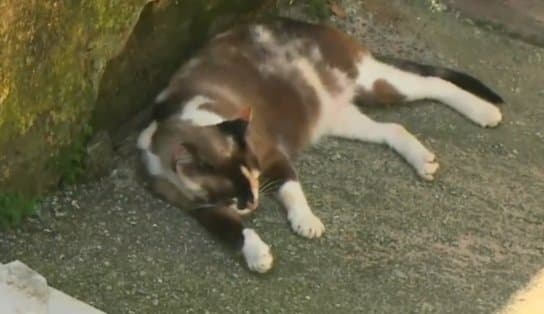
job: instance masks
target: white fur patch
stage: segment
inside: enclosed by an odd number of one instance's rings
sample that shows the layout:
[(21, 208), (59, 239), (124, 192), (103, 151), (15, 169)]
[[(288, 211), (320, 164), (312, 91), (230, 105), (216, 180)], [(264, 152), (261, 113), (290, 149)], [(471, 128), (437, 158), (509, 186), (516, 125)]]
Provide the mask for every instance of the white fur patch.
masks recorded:
[(435, 155), (426, 148), (411, 134), (405, 128), (400, 125), (392, 123), (380, 123), (373, 120), (362, 113), (353, 105), (344, 108), (331, 132), (331, 135), (352, 139), (376, 143), (382, 143), (387, 144), (407, 160), (415, 169), (420, 176), (427, 180), (432, 180), (434, 174), (438, 169), (439, 165), (435, 160)]
[(275, 44), (275, 40), (271, 32), (267, 28), (262, 25), (257, 25), (254, 27), (255, 37), (255, 41), (261, 44), (267, 45), (271, 44)]
[(139, 136), (137, 141), (137, 145), (139, 149), (143, 150), (144, 161), (147, 169), (150, 174), (156, 176), (162, 174), (163, 171), (159, 157), (154, 154), (150, 151), (150, 147), (152, 142), (152, 138), (157, 129), (158, 125), (156, 121), (153, 121), (148, 127), (141, 132)]
[(155, 99), (155, 103), (160, 103), (164, 101), (169, 97), (170, 93), (169, 89), (167, 88), (166, 88), (159, 93)]
[(336, 123), (337, 115), (341, 108), (350, 104), (354, 96), (354, 88), (352, 83), (350, 83), (345, 74), (338, 70), (332, 68), (328, 70), (335, 76), (337, 82), (340, 86), (341, 93), (336, 94), (332, 94), (323, 83), (313, 64), (309, 62), (307, 58), (299, 58), (292, 63), (298, 70), (308, 85), (313, 88), (317, 96), (321, 111), (315, 129), (313, 130), (312, 139), (315, 142), (331, 128)]
[(163, 168), (160, 158), (150, 150), (150, 147), (152, 142), (152, 138), (158, 127), (157, 121), (153, 121), (149, 126), (140, 133), (137, 141), (137, 145), (143, 152), (144, 161), (146, 168), (150, 175), (157, 176), (165, 178), (180, 189), (188, 198), (192, 198), (205, 195), (205, 191), (196, 183), (185, 177), (180, 177), (173, 171)]
[(157, 129), (157, 122), (153, 121), (148, 127), (141, 132), (138, 138), (137, 143), (138, 148), (145, 150), (149, 149), (150, 146), (152, 141), (152, 138)]
[(259, 64), (259, 71), (264, 76), (272, 75), (291, 76), (293, 75), (300, 76), (304, 81), (316, 94), (320, 112), (316, 126), (312, 130), (311, 141), (316, 142), (334, 123), (335, 119), (335, 115), (339, 108), (350, 104), (355, 95), (355, 84), (353, 80), (349, 79), (345, 73), (336, 68), (331, 67), (327, 68), (328, 74), (332, 75), (336, 84), (334, 93), (328, 86), (325, 86), (316, 68), (316, 64), (322, 61), (323, 57), (318, 45), (314, 45), (307, 47), (308, 42), (303, 40), (293, 40), (286, 44), (279, 44), (271, 31), (259, 25), (254, 28), (254, 33), (255, 41), (261, 45), (268, 53), (266, 60)]
[(465, 116), (474, 122), (484, 127), (492, 127), (497, 125), (502, 119), (502, 115), (499, 109), (494, 105), (458, 87), (452, 83), (436, 77), (425, 77), (412, 73), (403, 71), (389, 65), (380, 62), (369, 56), (365, 56), (358, 65), (359, 75), (356, 81), (358, 85), (369, 91), (373, 89), (375, 80), (383, 79), (393, 86), (399, 92), (406, 97), (408, 101), (428, 98), (437, 100), (444, 103)]
[(197, 95), (187, 102), (184, 107), (183, 111), (180, 117), (181, 121), (189, 121), (194, 124), (198, 126), (207, 126), (217, 124), (223, 122), (224, 120), (222, 117), (215, 113), (205, 110), (198, 108), (203, 104), (214, 102), (212, 100), (206, 97), (201, 95)]
[(448, 105), (482, 127), (493, 127), (498, 125), (502, 120), (502, 114), (498, 107), (460, 88), (449, 82), (436, 78), (432, 85), (436, 86), (435, 90), (437, 94), (432, 97)]
[(151, 175), (157, 176), (162, 175), (163, 171), (159, 157), (151, 152), (146, 150), (144, 153), (145, 164), (148, 171)]
[(233, 31), (231, 30), (227, 30), (229, 31), (225, 31), (216, 35), (214, 39), (218, 39), (222, 38), (227, 37), (233, 34)]
[(409, 72), (402, 71), (392, 66), (379, 62), (369, 55), (365, 55), (358, 64), (358, 70), (359, 74), (356, 80), (357, 85), (362, 87), (366, 90), (369, 91), (373, 90), (375, 81), (381, 79), (386, 81), (397, 89), (399, 93), (405, 96), (408, 101), (425, 98), (427, 98), (429, 94), (429, 88), (426, 84), (426, 78)]
[(379, 125), (387, 144), (403, 156), (415, 169), (422, 178), (426, 180), (433, 180), (435, 172), (439, 169), (439, 164), (436, 162), (435, 155), (431, 152), (418, 140), (402, 126), (394, 123), (387, 123)]
[(244, 256), (249, 269), (256, 272), (260, 273), (264, 273), (271, 269), (273, 262), (273, 258), (270, 252), (269, 246), (264, 242), (263, 242), (259, 236), (253, 229), (246, 228), (243, 230), (244, 242), (242, 249), (242, 252)]
[(185, 64), (183, 66), (179, 72), (176, 76), (180, 78), (188, 75), (199, 65), (201, 61), (199, 58), (195, 57), (191, 59)]
[(300, 235), (309, 238), (316, 238), (321, 236), (325, 229), (323, 224), (318, 217), (313, 214), (308, 204), (300, 183), (296, 181), (288, 181), (280, 187), (278, 196), (283, 205), (285, 206), (288, 213), (288, 219), (293, 230)]

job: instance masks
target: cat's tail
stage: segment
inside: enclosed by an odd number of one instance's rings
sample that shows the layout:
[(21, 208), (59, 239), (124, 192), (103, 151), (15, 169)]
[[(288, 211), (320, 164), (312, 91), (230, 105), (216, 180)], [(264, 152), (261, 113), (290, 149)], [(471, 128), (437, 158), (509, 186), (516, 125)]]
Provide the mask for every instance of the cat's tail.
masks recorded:
[(504, 103), (503, 99), (494, 91), (479, 80), (468, 74), (442, 67), (421, 64), (413, 61), (404, 60), (388, 56), (368, 56), (364, 57), (359, 66), (359, 76), (356, 83), (362, 88), (359, 97), (363, 104), (368, 103), (381, 105), (421, 99), (434, 99), (446, 104), (481, 126), (496, 126), (502, 119), (502, 115), (497, 106)]
[(491, 103), (498, 105), (504, 103), (503, 99), (494, 91), (476, 78), (468, 74), (458, 71), (443, 67), (427, 65), (408, 60), (405, 60), (389, 56), (375, 56), (376, 59), (393, 66), (401, 70), (417, 74), (426, 77), (437, 77), (452, 83), (458, 87), (479, 97)]

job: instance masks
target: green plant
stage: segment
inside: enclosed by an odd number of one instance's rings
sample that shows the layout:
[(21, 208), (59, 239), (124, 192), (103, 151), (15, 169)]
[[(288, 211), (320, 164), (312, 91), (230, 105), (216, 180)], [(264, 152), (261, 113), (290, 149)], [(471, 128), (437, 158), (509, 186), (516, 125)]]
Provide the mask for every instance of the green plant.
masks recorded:
[(17, 193), (0, 193), (0, 229), (3, 229), (20, 224), (23, 219), (27, 216), (35, 213), (37, 206), (37, 200), (35, 199), (29, 198)]
[(329, 4), (327, 0), (310, 0), (306, 1), (303, 2), (306, 2), (307, 10), (308, 14), (320, 20), (324, 20), (330, 17), (331, 13), (329, 8)]
[(274, 3), (274, 11), (277, 11), (278, 8), (284, 6), (290, 6), (295, 5), (300, 6), (304, 9), (308, 16), (315, 18), (321, 21), (325, 20), (330, 17), (331, 13), (329, 5), (329, 0), (275, 0)]
[(79, 179), (83, 176), (85, 169), (85, 164), (84, 166), (86, 151), (86, 145), (92, 135), (92, 128), (88, 126), (83, 129), (82, 134), (75, 139), (68, 145), (62, 147), (52, 159), (51, 164), (53, 168), (60, 176), (60, 184), (63, 185), (68, 184), (68, 185), (77, 183)]

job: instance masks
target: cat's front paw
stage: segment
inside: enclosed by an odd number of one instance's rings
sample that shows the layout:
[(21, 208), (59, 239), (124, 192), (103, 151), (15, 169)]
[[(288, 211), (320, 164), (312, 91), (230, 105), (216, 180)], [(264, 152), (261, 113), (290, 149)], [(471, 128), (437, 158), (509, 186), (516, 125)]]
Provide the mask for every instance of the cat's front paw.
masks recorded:
[(310, 209), (305, 209), (303, 210), (290, 210), (288, 214), (288, 219), (290, 223), (293, 230), (298, 234), (304, 237), (309, 238), (316, 238), (320, 237), (323, 233), (325, 229), (324, 225), (318, 217), (314, 215)]
[(242, 249), (243, 254), (249, 269), (256, 272), (260, 273), (264, 273), (270, 270), (273, 264), (273, 257), (270, 252), (270, 248), (259, 236), (253, 229), (244, 229), (243, 233), (244, 237), (244, 243)]

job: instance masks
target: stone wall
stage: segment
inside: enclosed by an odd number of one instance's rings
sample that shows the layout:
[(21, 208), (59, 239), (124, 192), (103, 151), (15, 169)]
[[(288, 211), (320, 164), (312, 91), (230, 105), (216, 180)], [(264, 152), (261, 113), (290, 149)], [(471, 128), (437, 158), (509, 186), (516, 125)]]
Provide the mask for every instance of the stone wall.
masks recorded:
[(62, 177), (74, 177), (79, 174), (84, 140), (96, 130), (113, 128), (147, 104), (183, 59), (212, 32), (222, 28), (248, 13), (256, 10), (265, 0), (219, 0), (211, 1), (189, 0), (88, 0), (74, 1), (0, 0), (0, 125), (0, 193), (20, 192), (34, 195), (39, 194), (57, 185)]

